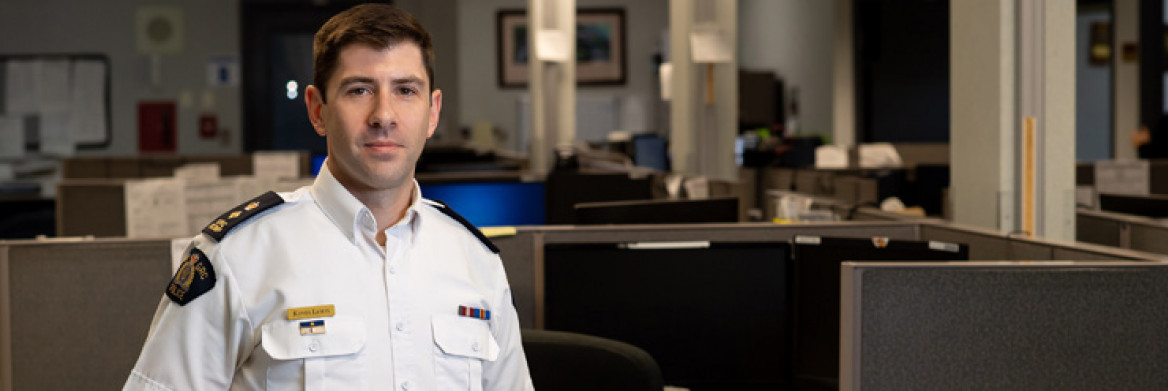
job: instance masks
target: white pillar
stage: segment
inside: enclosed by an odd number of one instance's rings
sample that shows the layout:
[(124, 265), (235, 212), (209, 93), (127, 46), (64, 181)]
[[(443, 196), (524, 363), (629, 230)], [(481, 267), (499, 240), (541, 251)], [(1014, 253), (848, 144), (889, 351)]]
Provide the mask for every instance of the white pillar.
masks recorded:
[[(531, 98), (532, 128), (530, 162), (532, 171), (541, 175), (549, 172), (554, 162), (552, 152), (557, 145), (571, 145), (575, 140), (575, 0), (528, 0), (529, 91)], [(538, 42), (540, 33), (554, 30), (560, 34), (568, 52), (568, 61), (541, 61)]]
[[(734, 158), (734, 144), (737, 133), (738, 114), (737, 65), (736, 55), (724, 62), (698, 64), (693, 61), (690, 36), (695, 29), (716, 26), (727, 39), (729, 47), (733, 48), (737, 38), (737, 0), (670, 0), (670, 48), (673, 77), (672, 81), (670, 151), (674, 172), (706, 176), (714, 179), (737, 180), (738, 174)], [(708, 82), (712, 70), (712, 97)]]
[(1074, 0), (951, 0), (951, 10), (951, 192), (955, 222), (1012, 232), (1029, 231), (1037, 236), (1060, 240), (1074, 240), (1074, 143), (1075, 139), (1074, 98)]

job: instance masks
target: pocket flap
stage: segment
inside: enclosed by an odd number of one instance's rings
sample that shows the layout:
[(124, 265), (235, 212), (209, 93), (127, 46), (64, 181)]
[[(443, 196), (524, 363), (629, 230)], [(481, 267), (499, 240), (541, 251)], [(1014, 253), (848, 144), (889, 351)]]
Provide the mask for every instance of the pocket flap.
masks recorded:
[[(363, 348), (366, 337), (365, 323), (359, 318), (337, 316), (332, 318), (293, 320), (281, 320), (263, 325), (262, 329), (261, 346), (275, 360), (287, 360), (355, 354)], [(301, 334), (301, 322), (323, 321), (322, 329), (316, 329), (317, 333)]]
[(432, 329), (436, 345), (446, 354), (451, 355), (470, 357), (488, 361), (495, 361), (499, 353), (499, 346), (491, 334), (488, 321), (475, 318), (464, 317), (456, 315), (435, 315), (432, 319)]

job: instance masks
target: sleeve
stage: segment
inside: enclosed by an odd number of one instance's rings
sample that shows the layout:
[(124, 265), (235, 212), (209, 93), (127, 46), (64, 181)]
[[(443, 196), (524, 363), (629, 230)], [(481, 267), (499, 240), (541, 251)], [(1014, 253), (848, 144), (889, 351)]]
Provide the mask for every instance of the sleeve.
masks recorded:
[(124, 386), (124, 390), (227, 390), (230, 386), (237, 367), (250, 355), (255, 339), (252, 325), (242, 304), (235, 280), (222, 255), (213, 249), (209, 256), (216, 282), (208, 290), (181, 305), (165, 294), (156, 312), (148, 335), (139, 357)]
[(491, 322), (492, 335), (496, 339), (501, 351), (496, 361), (484, 363), (483, 372), (483, 391), (491, 391), (534, 390), (522, 344), (518, 318), (504, 270), (498, 256), (494, 255), (495, 261), (500, 266), (496, 268), (495, 278), (497, 285), (500, 289), (492, 301), (493, 312)]

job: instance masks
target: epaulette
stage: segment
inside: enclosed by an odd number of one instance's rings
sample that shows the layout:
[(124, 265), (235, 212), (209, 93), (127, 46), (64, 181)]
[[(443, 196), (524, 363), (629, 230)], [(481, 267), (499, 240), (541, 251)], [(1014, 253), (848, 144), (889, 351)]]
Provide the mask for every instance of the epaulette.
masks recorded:
[(489, 250), (496, 254), (500, 253), (500, 249), (487, 238), (483, 233), (467, 220), (456, 212), (446, 204), (444, 202), (436, 200), (428, 200), (434, 202), (426, 203), (457, 221), (465, 227), (469, 231), (475, 235)]
[(272, 191), (268, 192), (241, 204), (221, 215), (202, 230), (202, 232), (217, 241), (221, 241), (226, 234), (239, 224), (265, 210), (284, 203), (284, 199), (276, 193)]

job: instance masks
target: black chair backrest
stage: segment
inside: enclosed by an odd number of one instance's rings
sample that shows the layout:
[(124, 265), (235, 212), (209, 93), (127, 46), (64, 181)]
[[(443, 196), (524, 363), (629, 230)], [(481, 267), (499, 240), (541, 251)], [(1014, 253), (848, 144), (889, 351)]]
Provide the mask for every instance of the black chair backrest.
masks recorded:
[(538, 390), (572, 391), (576, 390), (639, 391), (661, 391), (664, 386), (660, 369), (652, 357), (645, 351), (631, 344), (609, 339), (576, 333), (529, 329), (523, 329), (522, 340), (534, 387)]

